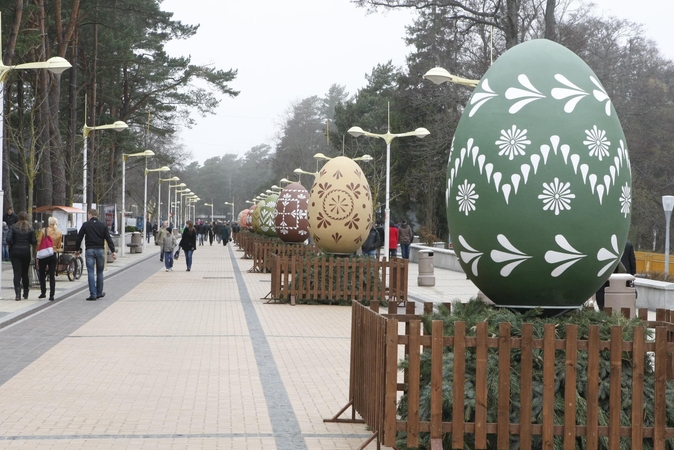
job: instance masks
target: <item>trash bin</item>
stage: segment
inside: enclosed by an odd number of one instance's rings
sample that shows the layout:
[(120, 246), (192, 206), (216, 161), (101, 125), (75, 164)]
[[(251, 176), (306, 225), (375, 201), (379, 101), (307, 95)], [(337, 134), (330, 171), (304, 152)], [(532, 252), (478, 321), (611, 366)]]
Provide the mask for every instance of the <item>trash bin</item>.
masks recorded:
[(418, 286), (435, 286), (434, 268), (433, 261), (434, 252), (430, 250), (420, 250), (418, 253)]
[(634, 286), (635, 277), (631, 274), (619, 273), (612, 273), (609, 279), (609, 286), (605, 288), (604, 306), (620, 310), (623, 308), (630, 308), (630, 318), (634, 318), (636, 313), (636, 290)]
[(131, 246), (130, 246), (132, 250), (130, 253), (142, 253), (143, 238), (140, 232), (134, 232), (132, 233), (131, 242)]

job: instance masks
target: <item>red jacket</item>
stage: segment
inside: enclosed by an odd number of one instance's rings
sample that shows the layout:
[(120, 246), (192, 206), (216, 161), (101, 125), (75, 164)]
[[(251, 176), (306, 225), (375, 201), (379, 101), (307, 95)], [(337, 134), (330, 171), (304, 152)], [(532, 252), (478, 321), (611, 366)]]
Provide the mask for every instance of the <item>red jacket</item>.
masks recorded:
[(398, 245), (398, 229), (394, 226), (390, 226), (389, 233), (389, 249), (396, 249)]

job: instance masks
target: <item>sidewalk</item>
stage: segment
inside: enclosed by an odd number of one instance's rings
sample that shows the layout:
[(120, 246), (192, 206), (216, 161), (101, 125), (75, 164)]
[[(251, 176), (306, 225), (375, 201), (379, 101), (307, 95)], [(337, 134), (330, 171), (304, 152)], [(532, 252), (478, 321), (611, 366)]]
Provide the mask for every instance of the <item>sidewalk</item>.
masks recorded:
[[(29, 298), (18, 301), (14, 301), (13, 272), (11, 262), (2, 262), (1, 273), (2, 280), (0, 294), (0, 328), (44, 308), (57, 303), (62, 299), (76, 293), (81, 292), (87, 295), (88, 289), (86, 266), (84, 268), (82, 276), (79, 280), (69, 281), (66, 273), (56, 276), (56, 286), (55, 301), (51, 302), (46, 299), (38, 299), (40, 292), (39, 286), (33, 286), (29, 292)], [(127, 269), (151, 256), (158, 257), (158, 248), (151, 243), (146, 245), (145, 253), (129, 254), (128, 250), (123, 257), (119, 257), (112, 263), (106, 263), (105, 277), (109, 277), (114, 274)], [(47, 294), (49, 294), (49, 284), (47, 280)], [(81, 255), (83, 260), (85, 255)]]
[[(145, 254), (127, 255), (107, 268), (105, 298), (95, 302), (86, 302), (86, 274), (77, 283), (59, 279), (57, 301), (33, 316), (0, 329), (0, 448), (77, 449), (268, 449), (291, 450), (356, 449), (371, 435), (363, 424), (324, 423), (322, 419), (331, 417), (348, 402), (351, 308), (346, 306), (266, 304), (262, 298), (269, 292), (270, 274), (248, 273), (252, 260), (244, 260), (234, 246), (198, 246), (191, 272), (185, 271), (184, 254), (175, 264), (173, 272), (166, 272), (154, 249)], [(463, 275), (436, 269), (436, 287), (416, 287), (416, 264), (410, 265), (410, 294), (420, 300), (447, 301), (472, 295), (471, 288)], [(32, 299), (39, 294), (33, 292), (24, 307), (39, 307), (47, 302)], [(111, 275), (127, 268), (122, 278)], [(5, 299), (2, 304), (25, 304)], [(79, 290), (81, 294), (64, 297)], [(377, 448), (374, 441), (367, 448)]]

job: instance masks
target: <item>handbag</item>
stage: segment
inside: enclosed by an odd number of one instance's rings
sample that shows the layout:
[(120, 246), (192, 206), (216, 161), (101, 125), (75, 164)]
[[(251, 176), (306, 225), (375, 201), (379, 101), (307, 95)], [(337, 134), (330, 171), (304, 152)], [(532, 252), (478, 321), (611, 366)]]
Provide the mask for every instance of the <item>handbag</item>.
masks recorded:
[(175, 253), (174, 255), (174, 259), (179, 259), (180, 253), (180, 248), (178, 248)]
[(36, 255), (38, 259), (44, 259), (54, 255), (53, 241), (52, 241), (51, 237), (47, 234), (45, 229), (43, 238), (41, 241), (37, 251)]

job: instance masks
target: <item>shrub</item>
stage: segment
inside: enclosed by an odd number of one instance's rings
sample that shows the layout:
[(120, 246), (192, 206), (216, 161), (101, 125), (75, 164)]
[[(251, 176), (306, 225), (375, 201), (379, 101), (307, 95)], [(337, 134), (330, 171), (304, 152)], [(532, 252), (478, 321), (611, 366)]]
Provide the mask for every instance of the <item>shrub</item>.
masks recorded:
[[(556, 324), (556, 339), (565, 339), (566, 324), (578, 325), (578, 339), (587, 340), (590, 325), (600, 325), (600, 339), (605, 342), (610, 340), (612, 326), (617, 325), (623, 327), (623, 340), (632, 340), (634, 327), (644, 326), (640, 319), (626, 319), (618, 315), (610, 316), (590, 310), (575, 311), (562, 317), (545, 317), (541, 310), (530, 310), (522, 315), (503, 308), (490, 307), (477, 299), (465, 304), (455, 304), (452, 315), (444, 307), (437, 313), (422, 317), (424, 328), (430, 334), (431, 320), (444, 320), (444, 335), (454, 335), (454, 324), (460, 321), (466, 323), (467, 334), (474, 336), (476, 322), (488, 322), (488, 336), (497, 336), (499, 323), (508, 321), (511, 325), (511, 336), (521, 336), (522, 323), (532, 323), (534, 328), (534, 339), (543, 339), (545, 323)], [(607, 426), (609, 418), (610, 354), (608, 350), (600, 353), (599, 386), (599, 426)], [(493, 423), (497, 421), (498, 375), (498, 357), (496, 349), (490, 348), (488, 353), (487, 384), (487, 420)], [(510, 423), (519, 423), (520, 399), (521, 350), (512, 348), (510, 371)], [(534, 349), (532, 407), (532, 423), (542, 424), (543, 378), (542, 349)], [(577, 425), (583, 425), (587, 412), (586, 396), (587, 386), (587, 352), (579, 350), (577, 363), (576, 404)], [(475, 378), (476, 356), (474, 348), (467, 348), (466, 353), (466, 370), (464, 418), (468, 421), (475, 421)], [(555, 367), (555, 391), (554, 424), (563, 424), (564, 410), (565, 372), (564, 351), (557, 351)], [(453, 353), (446, 347), (443, 359), (443, 372), (444, 376), (442, 413), (443, 421), (451, 422), (453, 403), (452, 393)], [(647, 355), (645, 363), (644, 398), (644, 426), (654, 426), (654, 370), (651, 357)], [(421, 354), (421, 371), (420, 420), (430, 421), (430, 349)], [(622, 403), (621, 426), (631, 426), (632, 367), (628, 358), (624, 358), (622, 366)], [(666, 392), (666, 426), (674, 427), (674, 383), (668, 382)], [(398, 413), (404, 420), (407, 416), (407, 398), (405, 393), (399, 402)], [(420, 433), (420, 449), (430, 449), (429, 433)], [(399, 433), (397, 445), (399, 449), (407, 449), (405, 432)], [(532, 448), (542, 448), (542, 439), (540, 435), (532, 437)], [(488, 435), (488, 449), (496, 449), (496, 435)], [(587, 448), (585, 437), (577, 437), (576, 449)], [(451, 434), (443, 435), (443, 445), (445, 449), (451, 448)], [(474, 435), (466, 435), (466, 448), (474, 448)], [(519, 448), (519, 436), (511, 436), (510, 448)], [(563, 446), (561, 436), (555, 436), (554, 448), (561, 450)], [(621, 438), (620, 449), (629, 449), (629, 438)], [(601, 437), (599, 449), (608, 449), (608, 438)], [(644, 439), (644, 449), (653, 449), (652, 440)], [(674, 449), (674, 442), (670, 438), (667, 442), (667, 449)], [(401, 368), (407, 368), (407, 361), (402, 361)], [(652, 339), (652, 332), (647, 332), (647, 339)]]

